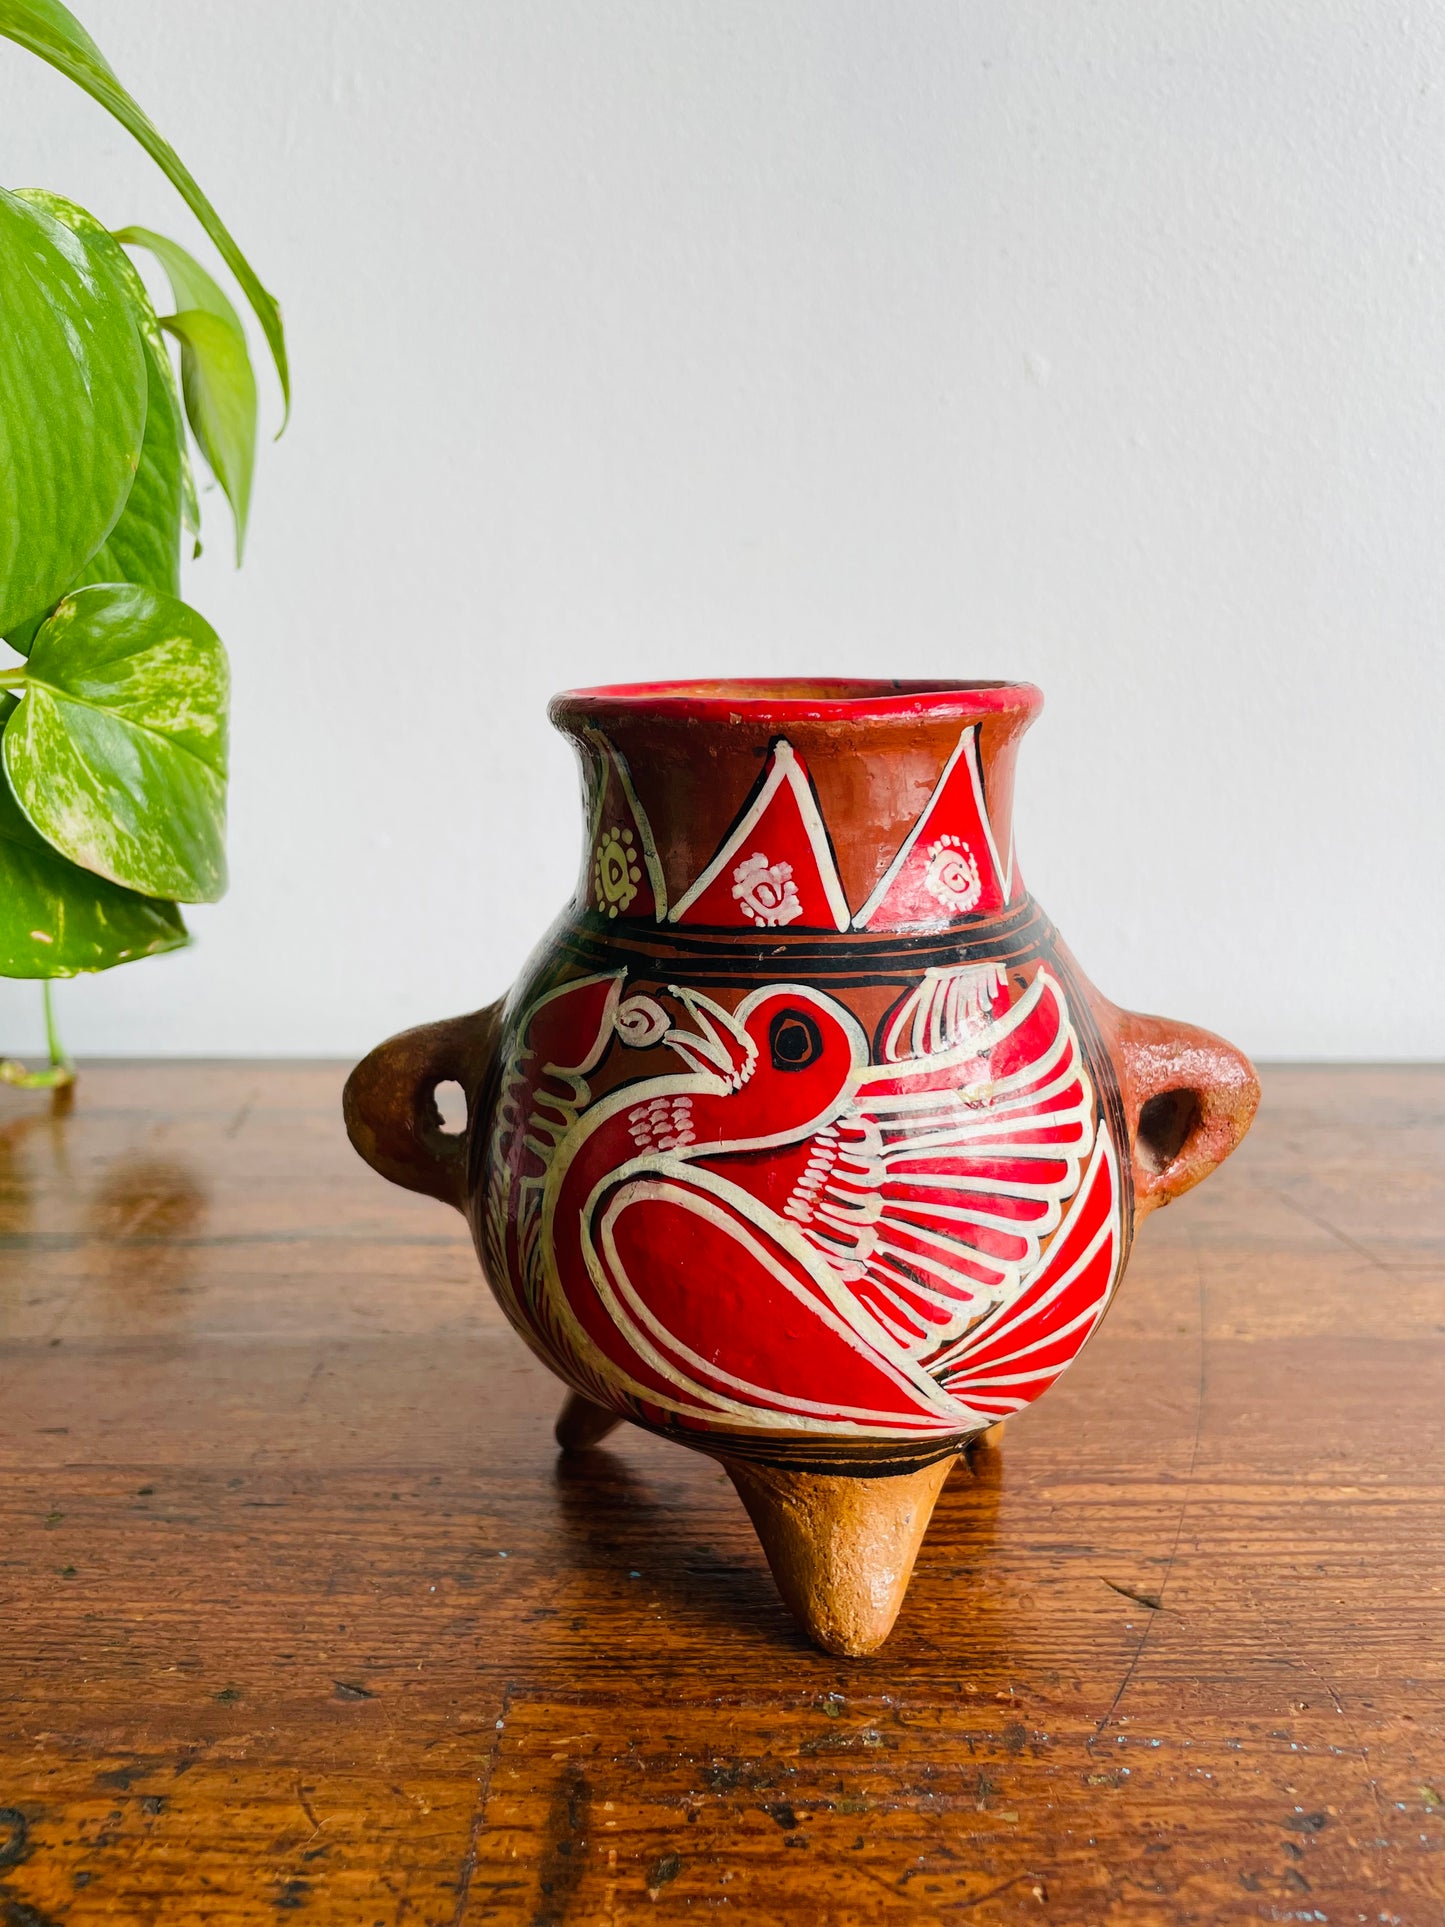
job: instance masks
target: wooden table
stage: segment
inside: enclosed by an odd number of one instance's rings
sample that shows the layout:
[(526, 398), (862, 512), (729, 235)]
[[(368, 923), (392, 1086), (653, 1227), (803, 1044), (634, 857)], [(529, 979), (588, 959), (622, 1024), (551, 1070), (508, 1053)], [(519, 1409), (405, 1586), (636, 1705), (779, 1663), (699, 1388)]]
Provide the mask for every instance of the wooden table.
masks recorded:
[(807, 1648), (780, 1607), (738, 1501), (712, 1463), (629, 1430), (583, 1461), (559, 1464), (550, 1439), (559, 1391), (510, 1334), (483, 1289), (458, 1218), (372, 1178), (341, 1135), (336, 1066), (162, 1065), (89, 1067), (69, 1115), (32, 1096), (0, 1091), (0, 1505), (0, 1923), (264, 1923), (286, 1916), (356, 1927), (665, 1922), (700, 1916), (769, 1923), (1442, 1922), (1445, 1911), (1445, 1069), (1273, 1070), (1256, 1132), (1221, 1176), (1148, 1225), (1108, 1325), (1061, 1385), (944, 1493), (895, 1637), (876, 1660), (849, 1664)]

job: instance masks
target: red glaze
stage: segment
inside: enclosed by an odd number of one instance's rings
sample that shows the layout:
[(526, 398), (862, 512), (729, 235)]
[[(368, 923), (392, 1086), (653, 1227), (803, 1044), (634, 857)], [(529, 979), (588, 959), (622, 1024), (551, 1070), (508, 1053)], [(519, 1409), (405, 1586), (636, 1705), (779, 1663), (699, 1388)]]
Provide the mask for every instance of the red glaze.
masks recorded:
[[(1042, 698), (1029, 685), (799, 682), (640, 685), (570, 692), (550, 707), (583, 763), (587, 839), (577, 895), (500, 1009), (382, 1047), (354, 1076), (347, 1111), (359, 1149), (387, 1173), (466, 1208), (494, 1291), (526, 1341), (585, 1399), (710, 1450), (817, 1470), (881, 1471), (924, 1462), (1022, 1407), (1052, 1383), (1099, 1324), (1121, 1273), (1138, 1218), (1212, 1170), (1247, 1128), (1258, 1093), (1247, 1061), (1208, 1034), (1119, 1011), (1092, 989), (1021, 882), (1011, 837), (1014, 754)], [(462, 1077), (472, 1097), (470, 1165), (438, 1148), (425, 1067)]]

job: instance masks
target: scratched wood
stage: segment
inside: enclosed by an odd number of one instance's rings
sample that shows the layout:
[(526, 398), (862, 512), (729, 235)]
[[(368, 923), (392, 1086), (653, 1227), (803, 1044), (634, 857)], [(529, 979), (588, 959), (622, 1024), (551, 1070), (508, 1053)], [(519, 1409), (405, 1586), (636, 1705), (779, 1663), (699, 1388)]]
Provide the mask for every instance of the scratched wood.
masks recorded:
[(783, 1614), (733, 1491), (710, 1462), (630, 1432), (584, 1462), (559, 1466), (549, 1440), (558, 1392), (509, 1334), (481, 1287), (458, 1220), (371, 1177), (341, 1139), (336, 1067), (93, 1067), (68, 1114), (15, 1092), (0, 1102), (0, 1924), (337, 1922), (339, 1927), (668, 1922), (705, 1909), (755, 1924), (1364, 1922), (1436, 1927), (1445, 1898), (1445, 1069), (1274, 1070), (1256, 1132), (1224, 1173), (1148, 1225), (1108, 1325), (1060, 1386), (945, 1491), (895, 1638), (877, 1659), (851, 1664), (809, 1650)]

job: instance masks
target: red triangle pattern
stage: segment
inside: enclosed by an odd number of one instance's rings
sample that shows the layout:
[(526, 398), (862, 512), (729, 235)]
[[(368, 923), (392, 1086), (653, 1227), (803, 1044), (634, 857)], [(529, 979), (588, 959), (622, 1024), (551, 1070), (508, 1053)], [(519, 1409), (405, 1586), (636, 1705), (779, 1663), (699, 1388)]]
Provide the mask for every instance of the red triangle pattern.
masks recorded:
[(710, 863), (674, 907), (670, 918), (675, 923), (723, 928), (847, 930), (851, 916), (803, 762), (786, 741), (778, 741), (751, 806)]
[(970, 725), (964, 732), (929, 801), (894, 860), (855, 919), (856, 929), (929, 927), (958, 917), (996, 914), (1006, 906), (1008, 891), (986, 812), (977, 752), (977, 725)]

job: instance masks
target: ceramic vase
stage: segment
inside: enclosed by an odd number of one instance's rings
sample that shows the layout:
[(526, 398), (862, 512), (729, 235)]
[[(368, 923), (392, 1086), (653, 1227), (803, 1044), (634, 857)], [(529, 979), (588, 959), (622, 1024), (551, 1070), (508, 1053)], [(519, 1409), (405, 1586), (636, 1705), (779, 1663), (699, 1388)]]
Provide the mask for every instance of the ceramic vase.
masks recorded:
[[(491, 1288), (517, 1333), (571, 1390), (557, 1429), (563, 1449), (585, 1450), (622, 1419), (719, 1458), (749, 1511), (783, 1596), (819, 1645), (845, 1655), (873, 1652), (893, 1626), (936, 1496), (958, 1455), (1049, 1389), (1102, 1322), (1142, 1218), (1204, 1178), (1241, 1140), (1259, 1097), (1249, 1061), (1206, 1031), (1117, 1008), (1093, 988), (1024, 884), (1011, 829), (1016, 751), (1042, 697), (1016, 683), (784, 682), (641, 685), (573, 691), (550, 706), (581, 761), (586, 833), (577, 891), (507, 996), (483, 1011), (404, 1033), (374, 1051), (350, 1077), (344, 1105), (352, 1143), (380, 1174), (464, 1211)], [(467, 1092), (466, 1133), (444, 1132), (433, 1095), (448, 1080)]]

